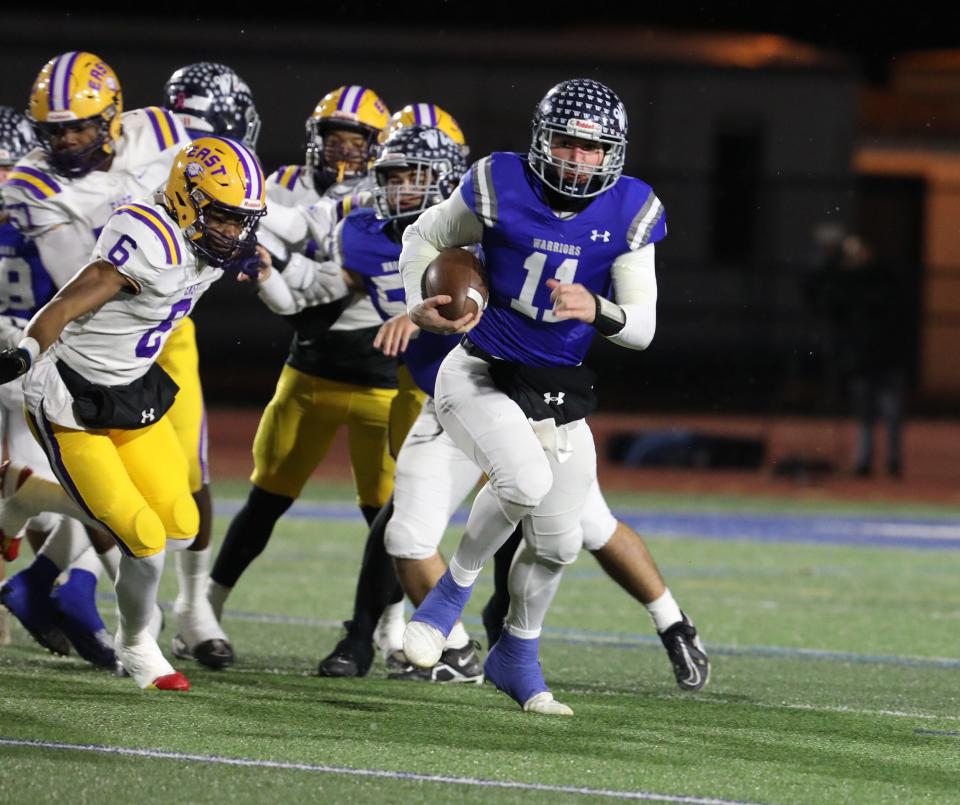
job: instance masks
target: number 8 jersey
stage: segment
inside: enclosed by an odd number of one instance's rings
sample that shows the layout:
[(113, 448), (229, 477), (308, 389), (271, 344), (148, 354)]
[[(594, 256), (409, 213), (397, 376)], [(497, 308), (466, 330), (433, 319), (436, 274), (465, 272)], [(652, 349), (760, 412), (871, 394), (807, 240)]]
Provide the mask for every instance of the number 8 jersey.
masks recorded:
[(99, 308), (67, 325), (58, 342), (42, 356), (28, 375), (25, 384), (25, 396), (28, 407), (34, 411), (42, 403), (45, 416), (63, 426), (82, 429), (72, 413), (72, 401), (55, 368), (55, 360), (61, 360), (92, 383), (112, 386), (128, 384), (144, 375), (156, 358), (177, 321), (189, 314), (196, 301), (224, 271), (199, 262), (162, 205), (132, 203), (121, 207), (111, 216), (99, 237), (91, 259), (108, 261), (135, 285), (136, 291), (123, 291)]
[(459, 187), (462, 199), (483, 225), (482, 247), (486, 258), (490, 299), (480, 323), (470, 332), (470, 340), (479, 347), (500, 358), (532, 366), (577, 365), (582, 361), (595, 333), (593, 326), (580, 321), (555, 319), (546, 279), (554, 278), (564, 283), (579, 283), (598, 295), (609, 299), (612, 291), (611, 268), (617, 257), (666, 237), (665, 209), (648, 184), (623, 175), (614, 186), (596, 197), (580, 213), (564, 219), (550, 209), (539, 190), (540, 182), (529, 168), (525, 154), (495, 153), (474, 163)]

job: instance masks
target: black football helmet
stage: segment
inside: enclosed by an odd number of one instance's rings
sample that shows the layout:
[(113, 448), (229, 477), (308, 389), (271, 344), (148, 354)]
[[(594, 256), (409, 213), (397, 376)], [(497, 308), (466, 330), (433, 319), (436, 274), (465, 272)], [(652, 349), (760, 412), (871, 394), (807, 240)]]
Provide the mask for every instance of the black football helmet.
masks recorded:
[(14, 165), (17, 161), (38, 145), (33, 128), (25, 116), (11, 107), (0, 106), (0, 167), (6, 167)]
[[(613, 186), (623, 173), (628, 126), (625, 108), (618, 96), (607, 86), (592, 79), (574, 79), (562, 82), (548, 91), (537, 107), (532, 122), (532, 140), (528, 158), (531, 168), (546, 186), (563, 195), (576, 198), (586, 198), (598, 195)], [(601, 164), (594, 166), (558, 159), (553, 154), (554, 138), (560, 135), (599, 142), (605, 153)]]
[[(442, 131), (432, 127), (414, 125), (396, 130), (381, 146), (380, 153), (373, 165), (376, 184), (373, 193), (378, 217), (391, 220), (415, 218), (426, 209), (446, 199), (453, 192), (465, 170), (465, 162), (458, 144)], [(391, 172), (397, 169), (416, 169), (414, 177), (408, 184), (390, 184)]]
[(164, 107), (179, 115), (192, 139), (204, 136), (220, 136), (238, 140), (251, 149), (255, 150), (261, 124), (250, 88), (234, 70), (222, 64), (210, 62), (199, 62), (182, 67), (174, 72), (164, 86)]

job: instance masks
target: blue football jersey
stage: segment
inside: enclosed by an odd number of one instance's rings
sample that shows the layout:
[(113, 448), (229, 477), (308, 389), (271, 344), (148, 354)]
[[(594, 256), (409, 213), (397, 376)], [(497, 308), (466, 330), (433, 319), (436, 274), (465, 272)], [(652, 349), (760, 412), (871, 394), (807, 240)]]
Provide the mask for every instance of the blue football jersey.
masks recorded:
[(0, 314), (29, 320), (38, 310), (52, 298), (56, 291), (53, 281), (42, 264), (36, 244), (25, 236), (10, 223), (0, 224)]
[[(362, 277), (365, 287), (376, 309), (384, 320), (406, 312), (405, 292), (399, 269), (399, 258), (402, 246), (387, 234), (388, 222), (377, 218), (373, 209), (363, 208), (352, 211), (344, 220), (340, 230), (338, 249), (343, 266)], [(437, 373), (442, 360), (459, 341), (459, 335), (447, 336), (421, 331), (410, 342), (401, 358), (418, 387), (432, 397), (434, 393)]]
[(555, 319), (546, 281), (552, 277), (564, 283), (578, 283), (608, 299), (612, 290), (611, 267), (617, 257), (666, 237), (666, 220), (663, 206), (647, 183), (625, 176), (572, 218), (560, 219), (550, 209), (539, 192), (539, 181), (529, 169), (525, 154), (497, 152), (476, 162), (464, 177), (459, 190), (463, 199), (484, 225), (482, 247), (485, 254), (490, 299), (483, 316), (469, 337), (476, 345), (494, 356), (531, 366), (576, 365), (583, 360), (595, 332), (592, 325), (577, 321)]

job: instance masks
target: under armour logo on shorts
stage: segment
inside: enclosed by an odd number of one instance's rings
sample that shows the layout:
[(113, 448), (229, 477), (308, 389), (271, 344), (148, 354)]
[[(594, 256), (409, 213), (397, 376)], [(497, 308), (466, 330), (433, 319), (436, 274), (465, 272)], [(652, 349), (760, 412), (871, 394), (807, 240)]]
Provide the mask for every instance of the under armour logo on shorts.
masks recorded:
[(547, 405), (552, 404), (563, 405), (564, 402), (565, 392), (560, 391), (562, 392), (558, 392), (556, 396), (552, 396), (549, 392), (543, 394), (544, 401)]
[(144, 424), (151, 421), (155, 420), (155, 408), (151, 408), (148, 410), (143, 410), (141, 413), (141, 423)]

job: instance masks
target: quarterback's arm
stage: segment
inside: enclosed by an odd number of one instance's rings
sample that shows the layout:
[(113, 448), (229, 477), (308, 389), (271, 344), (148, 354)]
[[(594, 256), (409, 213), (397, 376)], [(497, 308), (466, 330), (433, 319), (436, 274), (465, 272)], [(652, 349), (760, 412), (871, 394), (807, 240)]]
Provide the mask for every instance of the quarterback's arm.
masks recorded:
[(32, 339), (38, 347), (38, 354), (46, 349), (56, 341), (67, 324), (105, 304), (122, 290), (136, 294), (140, 289), (132, 280), (120, 273), (114, 265), (103, 259), (87, 265), (78, 273), (42, 308), (31, 319), (24, 332), (24, 340)]
[(578, 283), (562, 284), (554, 279), (547, 280), (554, 306), (554, 312), (558, 319), (577, 319), (594, 325), (600, 333), (616, 344), (633, 349), (645, 349), (652, 341), (656, 326), (656, 309), (657, 291), (655, 271), (655, 244), (649, 244), (637, 250), (625, 253), (615, 260), (611, 269), (615, 301), (611, 301), (591, 292)]
[(403, 248), (399, 259), (404, 285), (408, 311), (412, 313), (414, 309), (424, 301), (421, 292), (421, 281), (428, 265), (445, 248), (475, 244), (482, 240), (484, 226), (463, 200), (459, 192), (454, 192), (448, 199), (424, 212), (415, 222), (407, 227), (403, 235)]

